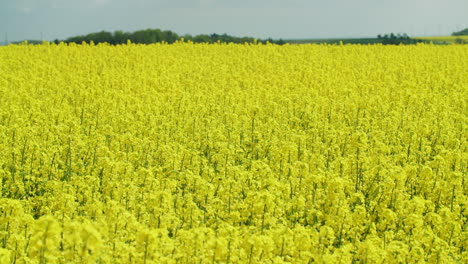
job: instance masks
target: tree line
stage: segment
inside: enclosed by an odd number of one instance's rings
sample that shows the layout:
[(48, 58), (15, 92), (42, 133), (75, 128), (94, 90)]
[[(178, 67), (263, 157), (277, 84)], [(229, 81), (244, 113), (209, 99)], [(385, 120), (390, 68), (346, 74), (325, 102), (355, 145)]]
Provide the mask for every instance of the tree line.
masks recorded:
[[(88, 43), (92, 42), (96, 44), (101, 43), (108, 43), (114, 45), (125, 44), (129, 41), (139, 44), (147, 44), (165, 42), (170, 44), (180, 40), (189, 41), (196, 43), (214, 43), (218, 42), (225, 43), (269, 43), (281, 45), (288, 43), (282, 39), (276, 40), (271, 38), (265, 39), (256, 39), (252, 37), (237, 37), (226, 34), (203, 34), (192, 36), (194, 35), (186, 34), (181, 36), (176, 33), (169, 30), (150, 29), (126, 32), (120, 30), (113, 32), (104, 31), (92, 33), (85, 35), (74, 36), (63, 40), (55, 40), (56, 43), (62, 42), (69, 43), (75, 43), (80, 44), (84, 42)], [(348, 43), (360, 44), (379, 43), (386, 45), (413, 44), (423, 41), (412, 39), (406, 34), (399, 34), (389, 33), (391, 34), (378, 35), (377, 39), (357, 39), (347, 40), (345, 44)], [(326, 40), (320, 43), (338, 44), (337, 40)]]
[(99, 43), (108, 43), (114, 45), (125, 44), (129, 41), (139, 44), (147, 44), (163, 42), (169, 43), (173, 43), (182, 39), (185, 41), (191, 41), (195, 43), (214, 43), (218, 42), (227, 43), (256, 43), (260, 42), (264, 43), (268, 42), (281, 45), (287, 43), (281, 39), (279, 40), (274, 40), (270, 38), (265, 40), (260, 40), (250, 37), (237, 37), (226, 34), (202, 34), (193, 36), (189, 34), (187, 34), (180, 36), (176, 33), (169, 30), (151, 29), (144, 30), (140, 30), (132, 32), (125, 32), (120, 30), (113, 32), (104, 31), (92, 33), (85, 35), (74, 36), (63, 40), (56, 39), (54, 42), (58, 43), (60, 42), (80, 44), (84, 42), (88, 43), (92, 42), (96, 44)]
[(415, 44), (420, 42), (424, 42), (421, 40), (413, 39), (409, 37), (406, 33), (400, 34), (399, 34), (389, 33), (391, 34), (379, 35), (377, 37), (379, 41), (380, 42), (385, 45), (397, 45), (404, 44), (406, 45), (411, 44)]
[(468, 28), (466, 28), (460, 31), (454, 32), (451, 34), (454, 36), (464, 36), (468, 35)]
[[(251, 37), (237, 37), (226, 34), (202, 34), (193, 36), (189, 34), (180, 35), (169, 30), (150, 29), (127, 32), (120, 30), (113, 32), (103, 31), (70, 37), (64, 40), (53, 40), (57, 44), (61, 42), (70, 43), (75, 43), (80, 44), (84, 42), (89, 43), (108, 43), (114, 45), (125, 44), (129, 41), (133, 43), (142, 44), (148, 44), (161, 42), (172, 43), (182, 40), (197, 43), (214, 43), (218, 42), (227, 43), (269, 43), (281, 45), (288, 43), (320, 43), (337, 44), (341, 43), (348, 44), (375, 44), (380, 43), (386, 45), (414, 44), (425, 41), (421, 40), (413, 39), (406, 34), (396, 34), (392, 33), (383, 35), (378, 35), (377, 38), (339, 39), (332, 39), (292, 40), (284, 41), (283, 39), (275, 40), (271, 38), (265, 39), (258, 39)], [(468, 35), (468, 27), (465, 29), (451, 34), (454, 36)], [(43, 42), (31, 40), (29, 44), (40, 44)]]

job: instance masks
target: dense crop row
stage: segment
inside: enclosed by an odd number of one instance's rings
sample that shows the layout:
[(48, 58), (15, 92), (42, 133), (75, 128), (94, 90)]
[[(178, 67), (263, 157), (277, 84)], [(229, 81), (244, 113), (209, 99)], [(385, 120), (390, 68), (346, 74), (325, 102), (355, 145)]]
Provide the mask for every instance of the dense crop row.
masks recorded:
[(423, 263), (468, 262), (467, 104), (468, 94), (468, 46), (416, 46), (236, 45), (177, 43), (173, 45), (72, 45), (10, 46), (0, 48), (0, 263), (351, 263)]

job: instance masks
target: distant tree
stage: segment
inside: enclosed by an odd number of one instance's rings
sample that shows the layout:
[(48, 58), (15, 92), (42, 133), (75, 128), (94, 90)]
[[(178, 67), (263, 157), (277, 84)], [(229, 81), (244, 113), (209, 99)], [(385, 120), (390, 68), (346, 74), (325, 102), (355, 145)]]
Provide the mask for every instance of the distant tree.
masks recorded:
[(130, 37), (129, 34), (120, 30), (116, 31), (115, 31), (113, 35), (113, 40), (112, 38), (111, 44), (115, 44), (113, 45), (120, 44), (125, 44), (129, 38)]
[(185, 40), (183, 41), (193, 41), (193, 36), (190, 34), (186, 34), (181, 37)]
[(75, 43), (79, 43), (83, 42), (85, 37), (81, 35), (80, 36), (76, 36), (72, 37), (66, 39), (65, 42), (69, 43), (73, 42)]
[[(147, 44), (152, 43), (149, 34), (147, 34), (146, 30), (138, 30), (140, 31), (136, 31), (131, 34), (130, 35), (130, 40), (134, 43), (138, 43)], [(154, 40), (155, 43), (155, 37), (153, 40)]]
[(109, 43), (111, 42), (113, 38), (112, 33), (105, 31), (100, 31), (102, 32), (88, 34), (86, 37), (87, 38), (87, 42), (91, 42), (92, 41), (97, 44), (98, 43), (105, 43), (105, 42)]
[(468, 35), (468, 28), (466, 28), (462, 30), (457, 32), (452, 33), (453, 36), (459, 36)]
[(275, 42), (271, 37), (269, 38), (264, 41), (261, 42), (275, 43)]
[[(147, 44), (161, 42), (173, 43), (181, 39), (181, 36), (169, 30), (163, 31), (159, 29), (148, 29), (144, 30), (139, 30), (131, 33), (125, 32), (119, 30), (112, 33), (104, 31), (71, 37), (65, 40), (66, 44), (72, 42), (80, 44), (84, 42), (88, 43), (92, 42), (97, 44), (98, 43), (106, 42), (114, 45), (121, 44), (126, 44), (128, 39), (133, 43)], [(237, 37), (231, 36), (225, 33), (221, 35), (216, 33), (209, 35), (203, 34), (195, 36), (187, 34), (182, 37), (187, 41), (192, 41), (198, 43), (213, 43), (217, 42), (230, 43), (246, 43), (244, 42), (253, 43), (255, 38), (245, 37)]]
[(283, 45), (287, 43), (282, 39), (280, 38), (276, 43), (276, 44), (281, 45)]
[(175, 33), (171, 31), (163, 31), (162, 34), (164, 41), (168, 42), (169, 43), (173, 43), (179, 39), (181, 38)]
[(210, 37), (210, 36), (203, 34), (199, 35), (198, 35), (193, 38), (193, 42), (198, 43), (212, 43), (212, 41)]
[(420, 40), (415, 40), (410, 38), (406, 33), (401, 34), (397, 34), (391, 33), (389, 34), (382, 35), (378, 34), (377, 38), (379, 42), (385, 45), (395, 45), (406, 44), (404, 45), (410, 44), (414, 44), (419, 42), (423, 42)]
[(252, 43), (254, 42), (254, 38), (248, 37), (243, 37), (239, 39), (237, 43), (242, 43), (240, 44), (248, 43)]

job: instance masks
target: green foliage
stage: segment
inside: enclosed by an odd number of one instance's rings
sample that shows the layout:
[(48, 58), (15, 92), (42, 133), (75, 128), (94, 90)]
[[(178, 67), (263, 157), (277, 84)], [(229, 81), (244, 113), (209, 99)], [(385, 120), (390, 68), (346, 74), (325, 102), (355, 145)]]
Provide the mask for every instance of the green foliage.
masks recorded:
[(468, 44), (468, 41), (461, 38), (456, 38), (454, 42), (456, 44)]
[(395, 45), (406, 44), (404, 45), (411, 44), (415, 44), (423, 41), (420, 40), (412, 39), (406, 34), (397, 34), (392, 33), (388, 34), (383, 35), (385, 36), (379, 35), (377, 37), (381, 42), (382, 44), (387, 45)]
[[(169, 30), (163, 31), (159, 29), (147, 29), (133, 32), (116, 31), (113, 33), (104, 31), (71, 37), (65, 40), (64, 42), (69, 43), (73, 42), (79, 44), (83, 42), (90, 43), (91, 41), (95, 43), (109, 43), (114, 45), (125, 44), (129, 39), (132, 43), (143, 44), (148, 44), (162, 42), (173, 43), (183, 38), (186, 41), (191, 41), (195, 43), (214, 43), (218, 42), (225, 43), (254, 43), (256, 38), (248, 37), (236, 37), (226, 34), (227, 33), (221, 35), (215, 33), (210, 35), (204, 34), (193, 36), (188, 34), (181, 36)], [(270, 43), (282, 45), (287, 43), (281, 39), (277, 41), (270, 39), (266, 40), (260, 40), (257, 42), (266, 43), (267, 41)], [(58, 43), (58, 40), (54, 41)]]
[(391, 34), (379, 35), (378, 34), (377, 38), (359, 38), (341, 39), (335, 38), (337, 39), (317, 39), (295, 40), (289, 40), (286, 42), (290, 43), (303, 44), (307, 43), (322, 44), (322, 43), (339, 45), (340, 44), (360, 44), (364, 45), (369, 44), (378, 44), (380, 43), (386, 45), (415, 44), (424, 41), (420, 40), (411, 39), (407, 34), (399, 34), (389, 33)]
[(462, 30), (457, 32), (452, 33), (453, 36), (461, 36), (468, 35), (468, 28), (466, 28)]

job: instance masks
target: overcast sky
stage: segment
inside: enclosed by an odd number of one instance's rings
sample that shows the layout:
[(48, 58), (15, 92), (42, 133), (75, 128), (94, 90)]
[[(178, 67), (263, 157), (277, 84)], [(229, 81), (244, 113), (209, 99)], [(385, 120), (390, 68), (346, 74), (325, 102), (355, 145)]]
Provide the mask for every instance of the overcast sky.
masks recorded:
[(261, 38), (323, 38), (374, 37), (378, 34), (391, 33), (406, 33), (411, 36), (446, 35), (458, 30), (468, 27), (468, 0), (284, 0), (0, 0), (0, 43), (6, 38), (10, 41), (29, 39), (42, 39), (46, 40), (63, 39), (71, 36), (104, 30), (109, 31), (121, 30), (128, 31), (151, 28), (171, 30), (181, 35), (188, 33), (193, 35), (198, 34), (225, 33), (236, 36), (249, 36)]

